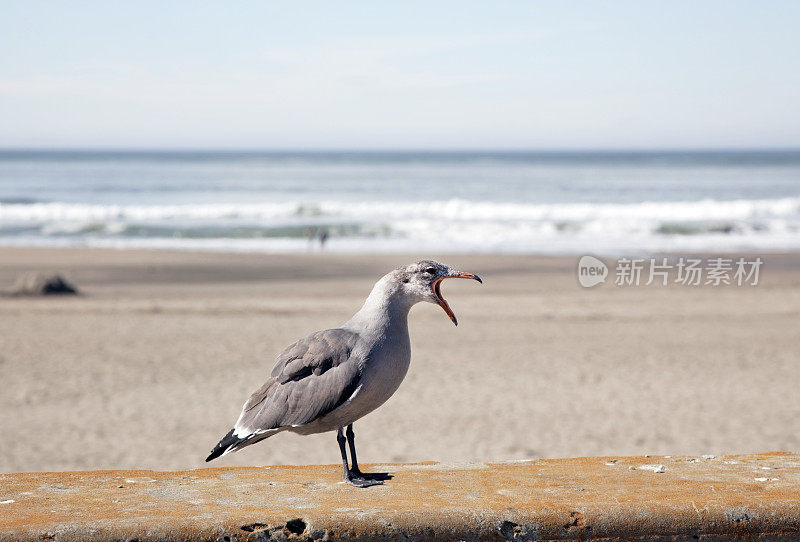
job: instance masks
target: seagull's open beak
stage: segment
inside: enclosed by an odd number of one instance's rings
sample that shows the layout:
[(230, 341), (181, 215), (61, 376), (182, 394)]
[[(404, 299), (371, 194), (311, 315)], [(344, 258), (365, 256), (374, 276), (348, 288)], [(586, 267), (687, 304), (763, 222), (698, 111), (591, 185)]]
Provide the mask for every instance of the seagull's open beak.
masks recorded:
[(471, 273), (455, 272), (454, 273), (438, 278), (432, 283), (432, 289), (438, 303), (440, 305), (456, 327), (458, 324), (457, 319), (446, 300), (443, 297), (441, 293), (441, 282), (446, 278), (462, 278), (475, 280), (482, 284), (482, 280), (476, 275)]

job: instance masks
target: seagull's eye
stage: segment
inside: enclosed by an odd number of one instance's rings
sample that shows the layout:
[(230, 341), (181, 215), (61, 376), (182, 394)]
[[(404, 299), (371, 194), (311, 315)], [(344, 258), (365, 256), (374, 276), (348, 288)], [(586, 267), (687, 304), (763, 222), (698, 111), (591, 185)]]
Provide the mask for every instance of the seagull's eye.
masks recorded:
[(437, 273), (437, 269), (434, 267), (429, 267), (425, 269), (425, 272), (429, 274), (434, 275)]

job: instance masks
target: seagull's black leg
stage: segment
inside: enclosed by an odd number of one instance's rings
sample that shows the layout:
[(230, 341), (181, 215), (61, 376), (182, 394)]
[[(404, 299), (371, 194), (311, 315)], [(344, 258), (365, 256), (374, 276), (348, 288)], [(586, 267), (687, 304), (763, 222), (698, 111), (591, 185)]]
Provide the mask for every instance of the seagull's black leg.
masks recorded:
[(358, 472), (354, 472), (349, 468), (348, 463), (345, 445), (346, 439), (340, 427), (337, 432), (337, 439), (342, 457), (344, 476), (344, 480), (357, 487), (369, 487), (369, 486), (382, 484), (383, 482), (378, 480), (374, 480), (366, 478)]
[(337, 432), (337, 442), (338, 442), (342, 458), (343, 466), (343, 471), (345, 480), (347, 480), (350, 474), (346, 452), (345, 445), (346, 440), (342, 432), (342, 428), (340, 427)]
[(362, 474), (359, 468), (358, 463), (355, 447), (354, 439), (353, 424), (348, 424), (346, 431), (346, 436), (348, 441), (350, 454), (351, 464), (351, 471), (355, 474), (361, 476)]
[(355, 447), (354, 438), (353, 423), (347, 426), (346, 435), (349, 445), (351, 461), (352, 466), (351, 471), (354, 475), (368, 480), (381, 481), (393, 478), (387, 473), (362, 473), (359, 468), (357, 458)]

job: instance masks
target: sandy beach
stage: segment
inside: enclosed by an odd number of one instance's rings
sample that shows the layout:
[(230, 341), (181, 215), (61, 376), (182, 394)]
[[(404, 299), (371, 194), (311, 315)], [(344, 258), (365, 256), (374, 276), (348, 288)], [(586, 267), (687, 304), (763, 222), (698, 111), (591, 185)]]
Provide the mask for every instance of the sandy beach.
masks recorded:
[[(356, 424), (361, 461), (463, 461), (622, 454), (711, 454), (800, 449), (800, 354), (800, 254), (766, 254), (758, 287), (580, 287), (575, 276), (576, 259), (526, 256), (348, 255), (318, 254), (268, 255), (143, 251), (28, 249), (0, 248), (0, 290), (7, 290), (22, 271), (59, 271), (81, 289), (81, 297), (0, 298), (0, 468), (1, 472), (112, 468), (198, 468), (216, 441), (229, 430), (245, 399), (264, 379), (280, 349), (309, 332), (339, 325), (357, 310), (376, 279), (390, 269), (425, 256), (480, 275), (485, 285), (452, 280), (442, 288), (460, 322), (455, 328), (438, 306), (417, 305), (411, 312), (412, 366), (404, 383), (388, 403)], [(333, 463), (340, 461), (333, 433), (306, 437), (284, 434), (217, 461), (222, 465)]]

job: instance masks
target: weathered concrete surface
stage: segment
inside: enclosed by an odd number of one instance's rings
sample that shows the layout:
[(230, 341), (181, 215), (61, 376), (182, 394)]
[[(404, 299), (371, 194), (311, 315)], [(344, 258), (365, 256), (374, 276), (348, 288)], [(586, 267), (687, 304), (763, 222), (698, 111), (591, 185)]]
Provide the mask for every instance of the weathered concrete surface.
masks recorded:
[(800, 540), (800, 454), (772, 453), (739, 456), (586, 458), (484, 464), (450, 465), (437, 463), (372, 465), (370, 469), (386, 469), (395, 475), (386, 485), (360, 489), (341, 483), (339, 466), (223, 468), (173, 472), (139, 471), (102, 471), (55, 473), (24, 473), (0, 475), (0, 540), (228, 540), (380, 538), (399, 539), (491, 539), (725, 540), (729, 539)]

